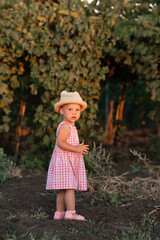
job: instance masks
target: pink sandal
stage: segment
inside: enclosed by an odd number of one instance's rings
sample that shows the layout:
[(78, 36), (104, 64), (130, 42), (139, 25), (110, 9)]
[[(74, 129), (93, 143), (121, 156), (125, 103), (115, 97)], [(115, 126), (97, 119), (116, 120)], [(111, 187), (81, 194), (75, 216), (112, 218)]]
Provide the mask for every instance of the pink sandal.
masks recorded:
[(64, 210), (63, 212), (60, 212), (56, 211), (54, 215), (54, 220), (59, 220), (64, 218), (65, 214)]
[(86, 221), (85, 217), (81, 216), (82, 215), (78, 215), (76, 216), (72, 214), (76, 213), (75, 209), (74, 211), (66, 211), (64, 218), (65, 220), (69, 220), (67, 219), (72, 220)]

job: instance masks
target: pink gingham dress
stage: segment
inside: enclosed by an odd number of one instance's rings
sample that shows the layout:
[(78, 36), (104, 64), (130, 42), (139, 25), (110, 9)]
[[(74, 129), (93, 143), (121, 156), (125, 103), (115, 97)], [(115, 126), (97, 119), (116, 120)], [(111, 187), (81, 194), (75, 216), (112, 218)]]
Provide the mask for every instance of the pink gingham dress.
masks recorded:
[[(51, 159), (48, 171), (46, 187), (47, 190), (51, 190), (53, 189), (57, 190), (64, 189), (73, 189), (77, 190), (86, 191), (87, 189), (87, 182), (85, 166), (82, 153), (79, 153), (67, 151), (57, 146), (57, 141), (51, 158)], [(67, 140), (67, 144), (68, 143), (72, 145), (75, 146), (79, 144), (79, 139), (77, 130), (75, 126), (68, 123), (67, 123), (70, 128), (70, 135)], [(56, 134), (57, 136), (60, 126), (65, 123), (67, 122), (61, 122), (58, 126)]]

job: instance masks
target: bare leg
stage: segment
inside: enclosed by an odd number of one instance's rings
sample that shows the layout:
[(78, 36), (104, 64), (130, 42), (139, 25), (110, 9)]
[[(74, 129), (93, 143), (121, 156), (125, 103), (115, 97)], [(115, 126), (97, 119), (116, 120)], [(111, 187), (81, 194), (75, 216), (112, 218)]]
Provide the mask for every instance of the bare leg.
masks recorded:
[[(67, 189), (65, 193), (65, 201), (67, 210), (66, 214), (70, 213), (69, 214), (66, 218), (67, 219), (75, 219), (85, 221), (87, 220), (82, 216), (78, 215), (75, 211), (75, 190), (73, 189)], [(70, 217), (72, 213), (72, 218), (70, 218)]]
[(60, 190), (57, 196), (57, 202), (56, 200), (57, 208), (58, 213), (59, 212), (63, 212), (64, 211), (65, 203), (65, 196), (66, 190)]
[(65, 193), (65, 200), (67, 211), (71, 211), (75, 210), (75, 190), (73, 189), (67, 189)]

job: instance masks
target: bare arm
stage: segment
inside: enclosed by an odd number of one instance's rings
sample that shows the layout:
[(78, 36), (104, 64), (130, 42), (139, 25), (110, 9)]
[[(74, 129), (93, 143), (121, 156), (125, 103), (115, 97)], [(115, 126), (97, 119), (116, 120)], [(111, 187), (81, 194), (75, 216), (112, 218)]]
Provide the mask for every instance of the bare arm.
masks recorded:
[(68, 151), (83, 153), (87, 153), (89, 149), (88, 146), (89, 145), (84, 145), (84, 143), (82, 143), (77, 146), (73, 146), (67, 143), (67, 141), (66, 141), (70, 134), (70, 129), (68, 125), (67, 124), (63, 124), (60, 128), (58, 134), (57, 141), (57, 145), (61, 148)]

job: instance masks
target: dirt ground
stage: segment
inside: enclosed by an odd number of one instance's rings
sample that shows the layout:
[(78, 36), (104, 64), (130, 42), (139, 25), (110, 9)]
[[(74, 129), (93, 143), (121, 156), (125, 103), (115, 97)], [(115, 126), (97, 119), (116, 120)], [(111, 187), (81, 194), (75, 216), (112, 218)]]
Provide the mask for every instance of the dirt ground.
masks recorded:
[[(102, 198), (98, 189), (94, 192), (76, 192), (76, 209), (79, 214), (83, 215), (87, 218), (87, 222), (74, 221), (64, 220), (54, 221), (53, 216), (56, 209), (56, 191), (45, 191), (46, 177), (46, 173), (44, 174), (37, 170), (29, 170), (18, 173), (19, 177), (15, 177), (0, 185), (0, 240), (19, 240), (23, 239), (30, 240), (121, 240), (160, 240), (160, 199), (148, 197), (147, 196), (140, 199), (136, 198), (135, 193), (131, 194), (131, 198), (123, 201), (123, 203), (114, 200), (114, 194), (112, 201), (107, 198)], [(134, 135), (129, 133), (125, 139), (126, 148), (137, 148), (137, 144), (141, 152), (149, 148), (148, 132), (142, 135), (141, 131)], [(117, 169), (117, 174), (123, 174), (129, 170), (129, 155), (120, 145), (120, 149), (112, 153), (113, 159), (118, 162)], [(134, 179), (133, 174), (130, 174), (126, 180)], [(154, 189), (154, 186), (148, 189)]]
[[(56, 191), (45, 191), (46, 175), (34, 170), (30, 171), (26, 171), (22, 173), (22, 178), (15, 177), (0, 185), (0, 239), (4, 240), (19, 239), (23, 239), (74, 240), (88, 240), (86, 239), (97, 240), (135, 239), (160, 239), (160, 204), (154, 200), (149, 198), (140, 200), (133, 200), (131, 204), (124, 204), (120, 205), (112, 204), (106, 200), (98, 200), (96, 193), (84, 192), (80, 192), (76, 193), (76, 204), (77, 212), (87, 218), (87, 222), (64, 220), (54, 221), (53, 218), (54, 211), (56, 210)], [(149, 232), (148, 238), (147, 237), (147, 232)], [(145, 237), (143, 236), (145, 232)]]

